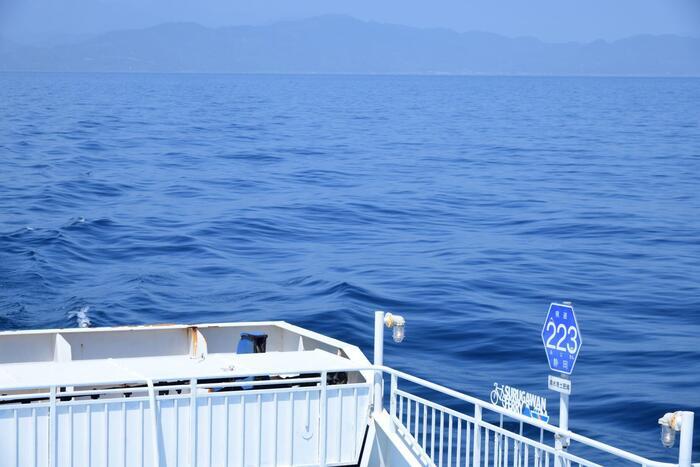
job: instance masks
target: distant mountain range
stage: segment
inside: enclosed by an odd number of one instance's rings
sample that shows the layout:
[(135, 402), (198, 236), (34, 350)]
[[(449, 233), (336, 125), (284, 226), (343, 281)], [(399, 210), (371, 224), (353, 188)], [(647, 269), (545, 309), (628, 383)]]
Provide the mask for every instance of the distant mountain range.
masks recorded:
[(117, 31), (94, 36), (80, 37), (51, 46), (21, 45), (0, 38), (0, 71), (188, 72), (341, 73), (397, 73), (460, 74), (613, 75), (700, 76), (700, 39), (667, 35), (643, 35), (610, 42), (600, 40), (589, 43), (546, 43), (533, 38), (509, 38), (492, 33), (474, 32), (459, 33), (446, 29), (426, 29), (364, 21), (344, 16), (324, 16), (304, 20), (283, 22), (270, 25), (208, 28), (192, 23), (170, 23), (144, 29)]

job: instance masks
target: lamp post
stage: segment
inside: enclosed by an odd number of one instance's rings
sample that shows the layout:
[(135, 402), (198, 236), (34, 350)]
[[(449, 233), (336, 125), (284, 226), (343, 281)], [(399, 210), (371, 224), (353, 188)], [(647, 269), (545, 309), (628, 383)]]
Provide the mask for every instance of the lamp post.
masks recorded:
[[(378, 367), (383, 366), (383, 348), (384, 326), (392, 329), (392, 335), (394, 342), (398, 343), (402, 342), (405, 336), (405, 320), (402, 316), (382, 311), (375, 311), (374, 341), (374, 365)], [(374, 380), (374, 395), (373, 414), (377, 415), (381, 413), (383, 409), (383, 380), (381, 370), (376, 370)]]
[(661, 440), (664, 447), (669, 448), (675, 444), (676, 432), (680, 431), (679, 461), (678, 464), (681, 467), (691, 467), (692, 458), (692, 443), (694, 419), (694, 413), (686, 411), (678, 411), (673, 413), (667, 413), (657, 421), (661, 427)]

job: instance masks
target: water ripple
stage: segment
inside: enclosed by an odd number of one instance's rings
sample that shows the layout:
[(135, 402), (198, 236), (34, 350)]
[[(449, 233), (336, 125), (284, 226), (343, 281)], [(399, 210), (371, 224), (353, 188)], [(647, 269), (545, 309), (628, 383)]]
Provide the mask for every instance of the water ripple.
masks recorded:
[[(494, 380), (544, 394), (547, 371), (539, 333), (550, 300), (574, 300), (585, 341), (576, 370), (571, 422), (574, 429), (659, 458), (671, 458), (659, 447), (656, 419), (669, 409), (700, 410), (700, 313), (700, 108), (700, 80), (668, 79), (301, 76), (0, 74), (0, 152), (0, 329), (121, 325), (135, 323), (284, 319), (356, 343), (371, 355), (373, 309), (388, 309), (408, 316), (407, 339), (401, 346), (386, 345), (387, 363), (486, 398)], [(602, 423), (616, 428), (612, 434), (598, 430)]]

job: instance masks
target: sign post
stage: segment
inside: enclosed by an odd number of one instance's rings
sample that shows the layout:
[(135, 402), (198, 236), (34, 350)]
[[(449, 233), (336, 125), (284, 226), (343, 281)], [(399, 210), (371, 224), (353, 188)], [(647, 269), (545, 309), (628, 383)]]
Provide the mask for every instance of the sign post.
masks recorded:
[[(559, 376), (549, 375), (548, 387), (560, 393), (560, 404), (559, 427), (563, 430), (568, 430), (569, 396), (571, 392), (571, 382), (570, 377), (579, 354), (582, 343), (581, 335), (571, 302), (565, 302), (561, 304), (551, 303), (542, 331), (542, 338), (550, 369), (560, 374)], [(556, 449), (563, 451), (569, 446), (569, 440), (561, 436), (556, 437)], [(561, 466), (565, 464), (561, 459), (555, 457), (555, 466)]]

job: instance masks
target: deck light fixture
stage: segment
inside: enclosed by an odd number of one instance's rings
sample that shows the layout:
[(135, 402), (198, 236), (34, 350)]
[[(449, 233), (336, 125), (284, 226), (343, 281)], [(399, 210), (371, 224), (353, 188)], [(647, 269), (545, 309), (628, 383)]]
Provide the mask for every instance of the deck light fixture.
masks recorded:
[(670, 427), (671, 426), (665, 425), (661, 425), (661, 441), (663, 446), (667, 448), (671, 448), (675, 443), (675, 430)]
[(384, 320), (386, 327), (392, 329), (392, 336), (395, 343), (400, 343), (404, 340), (405, 336), (405, 319), (399, 315), (395, 315), (391, 313), (386, 313)]
[(658, 420), (658, 422), (661, 427), (661, 441), (663, 446), (670, 449), (675, 443), (676, 431), (680, 431), (682, 423), (682, 415), (679, 411), (674, 413), (666, 413), (663, 417)]

